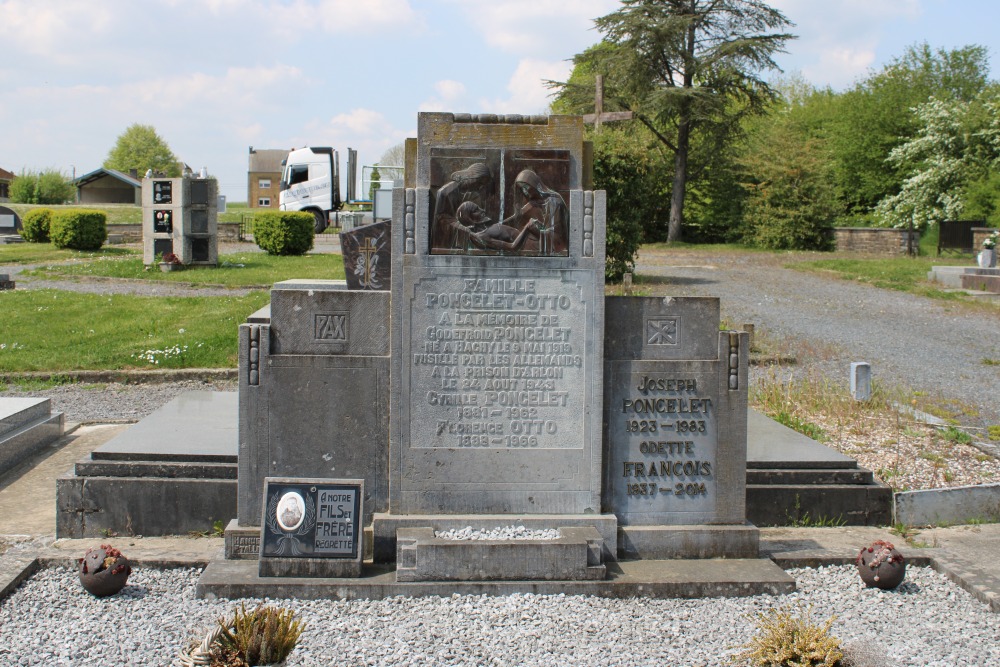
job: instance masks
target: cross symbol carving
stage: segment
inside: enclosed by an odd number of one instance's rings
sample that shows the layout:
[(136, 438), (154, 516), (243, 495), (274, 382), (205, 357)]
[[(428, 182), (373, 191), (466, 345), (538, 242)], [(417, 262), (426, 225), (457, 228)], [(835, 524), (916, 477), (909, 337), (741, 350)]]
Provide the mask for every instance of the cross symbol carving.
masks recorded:
[(363, 287), (368, 288), (370, 287), (374, 277), (373, 272), (372, 257), (376, 255), (378, 251), (378, 247), (373, 242), (371, 237), (365, 237), (364, 241), (364, 245), (359, 248), (359, 252), (364, 258), (364, 271), (361, 282)]
[(670, 319), (652, 320), (647, 320), (648, 344), (653, 345), (672, 345), (677, 344), (677, 322), (675, 318)]

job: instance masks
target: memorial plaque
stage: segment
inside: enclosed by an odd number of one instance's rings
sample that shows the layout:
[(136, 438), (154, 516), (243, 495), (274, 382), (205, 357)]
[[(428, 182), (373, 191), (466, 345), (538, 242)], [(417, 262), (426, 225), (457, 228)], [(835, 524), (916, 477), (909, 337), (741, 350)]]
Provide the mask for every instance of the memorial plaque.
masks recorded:
[(357, 558), (361, 551), (362, 527), (360, 522), (364, 480), (332, 480), (281, 478), (266, 478), (264, 487), (261, 550), (260, 557), (308, 558)]
[(173, 182), (169, 180), (154, 180), (152, 184), (153, 192), (153, 203), (158, 205), (163, 204), (173, 204), (172, 189)]
[(208, 180), (190, 180), (190, 203), (197, 206), (208, 205), (210, 201), (209, 188)]
[(154, 256), (162, 256), (173, 252), (173, 240), (169, 238), (165, 239), (153, 239), (153, 252)]
[(349, 290), (389, 290), (391, 286), (391, 225), (387, 222), (381, 221), (339, 233), (343, 257), (347, 285)]
[(191, 227), (189, 232), (192, 234), (209, 234), (209, 216), (207, 210), (192, 210), (190, 214)]
[(20, 218), (14, 210), (0, 205), (0, 234), (15, 234), (19, 232), (22, 227)]
[(169, 209), (165, 210), (159, 209), (161, 210), (154, 210), (153, 216), (154, 226), (154, 233), (161, 233), (170, 234), (173, 230), (173, 211)]

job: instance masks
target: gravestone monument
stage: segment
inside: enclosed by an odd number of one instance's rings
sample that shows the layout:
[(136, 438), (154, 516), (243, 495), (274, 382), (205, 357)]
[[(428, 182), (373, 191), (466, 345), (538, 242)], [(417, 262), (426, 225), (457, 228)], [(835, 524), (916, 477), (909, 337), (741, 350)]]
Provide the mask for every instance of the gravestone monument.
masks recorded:
[(218, 209), (217, 180), (210, 178), (152, 178), (143, 179), (142, 194), (143, 262), (147, 265), (153, 264), (160, 257), (172, 252), (184, 265), (216, 265), (218, 260)]
[(22, 241), (19, 233), (22, 227), (21, 219), (14, 210), (8, 207), (0, 206), (0, 243), (17, 243)]

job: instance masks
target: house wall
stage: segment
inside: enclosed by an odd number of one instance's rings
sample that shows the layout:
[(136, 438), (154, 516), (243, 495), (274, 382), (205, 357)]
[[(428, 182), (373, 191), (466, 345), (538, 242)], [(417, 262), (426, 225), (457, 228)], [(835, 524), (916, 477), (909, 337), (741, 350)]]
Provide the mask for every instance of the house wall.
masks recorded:
[[(267, 208), (278, 209), (278, 204), (280, 172), (248, 172), (248, 206), (251, 208)], [(261, 198), (268, 198), (271, 203), (267, 206), (261, 206), (259, 202)], [(260, 183), (262, 179), (270, 181), (270, 187), (264, 188), (260, 187)]]
[(123, 183), (117, 179), (110, 176), (105, 176), (79, 187), (78, 191), (79, 203), (86, 204), (100, 204), (104, 203), (141, 205), (141, 188), (136, 188)]

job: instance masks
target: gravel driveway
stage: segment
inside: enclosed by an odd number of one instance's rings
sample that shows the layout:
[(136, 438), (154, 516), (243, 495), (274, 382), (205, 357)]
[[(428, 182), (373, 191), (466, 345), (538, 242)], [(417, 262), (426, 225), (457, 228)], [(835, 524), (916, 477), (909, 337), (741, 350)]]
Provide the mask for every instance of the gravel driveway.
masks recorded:
[(637, 260), (636, 273), (666, 284), (650, 286), (655, 292), (679, 296), (720, 296), (723, 317), (738, 327), (747, 322), (775, 337), (797, 342), (797, 372), (818, 371), (829, 378), (849, 383), (850, 362), (863, 361), (871, 364), (874, 381), (956, 399), (978, 408), (979, 415), (970, 426), (1000, 425), (1000, 366), (986, 364), (983, 360), (1000, 360), (1000, 307), (969, 307), (963, 303), (938, 300), (783, 268), (794, 262), (830, 256), (811, 253), (782, 254), (737, 252), (710, 252), (683, 249), (677, 250), (644, 250)]

